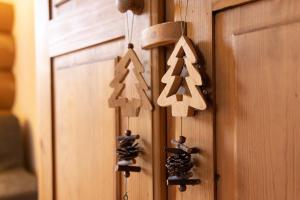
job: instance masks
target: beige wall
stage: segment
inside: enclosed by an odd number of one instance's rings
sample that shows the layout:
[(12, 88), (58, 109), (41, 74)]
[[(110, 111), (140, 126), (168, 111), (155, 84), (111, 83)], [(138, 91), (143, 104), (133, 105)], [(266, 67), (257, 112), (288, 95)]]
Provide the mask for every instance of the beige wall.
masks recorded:
[(13, 111), (19, 118), (22, 124), (25, 141), (26, 153), (26, 157), (28, 166), (31, 170), (36, 171), (36, 156), (35, 145), (37, 140), (36, 129), (36, 89), (35, 66), (35, 55), (34, 32), (34, 0), (0, 0), (2, 2), (6, 2), (14, 4), (15, 14), (14, 31), (13, 31), (16, 42), (16, 58), (14, 66), (14, 72), (16, 79), (16, 97), (14, 106)]

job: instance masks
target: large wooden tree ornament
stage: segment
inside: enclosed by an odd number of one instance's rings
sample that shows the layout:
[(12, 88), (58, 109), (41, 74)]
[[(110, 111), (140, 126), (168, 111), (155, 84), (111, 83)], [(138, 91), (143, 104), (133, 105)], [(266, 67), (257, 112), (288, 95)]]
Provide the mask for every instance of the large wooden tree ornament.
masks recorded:
[[(205, 99), (199, 87), (203, 85), (202, 77), (197, 68), (199, 60), (195, 49), (191, 40), (187, 36), (182, 36), (179, 40), (167, 63), (170, 67), (166, 73), (162, 78), (162, 82), (166, 84), (165, 88), (160, 95), (157, 101), (160, 106), (164, 107), (172, 105), (172, 115), (182, 117), (193, 116), (196, 110), (205, 110), (207, 106)], [(184, 75), (184, 66), (189, 75), (187, 76)], [(182, 87), (185, 89), (184, 93), (180, 92)]]
[[(114, 92), (109, 99), (109, 107), (121, 107), (121, 112), (123, 116), (134, 117), (138, 116), (141, 108), (152, 110), (153, 107), (150, 101), (145, 92), (145, 91), (149, 89), (145, 81), (142, 76), (144, 69), (133, 48), (133, 44), (128, 44), (128, 50), (119, 62), (116, 67), (116, 74), (113, 80), (110, 84), (110, 87), (114, 88)], [(134, 75), (139, 82), (135, 85), (136, 90), (140, 98), (139, 99), (135, 98), (130, 99), (122, 96), (122, 92), (125, 87), (125, 83), (123, 83), (127, 76), (129, 72), (128, 66), (129, 66), (131, 62), (133, 65), (133, 71)]]

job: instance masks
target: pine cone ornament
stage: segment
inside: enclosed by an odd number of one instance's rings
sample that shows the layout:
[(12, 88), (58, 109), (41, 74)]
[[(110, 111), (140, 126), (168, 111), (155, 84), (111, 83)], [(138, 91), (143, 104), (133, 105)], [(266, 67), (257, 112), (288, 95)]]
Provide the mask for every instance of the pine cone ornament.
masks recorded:
[(169, 176), (171, 176), (181, 178), (189, 178), (191, 175), (192, 174), (188, 172), (193, 168), (194, 165), (192, 161), (191, 160), (191, 155), (187, 153), (177, 154), (173, 154), (173, 153), (168, 157), (167, 162), (167, 164), (166, 165)]
[(136, 143), (136, 140), (139, 139), (139, 135), (132, 135), (130, 130), (126, 130), (125, 135), (123, 136), (119, 136), (117, 139), (119, 143), (117, 149), (117, 156), (118, 160), (117, 167), (117, 171), (121, 171), (125, 172), (125, 176), (128, 177), (130, 176), (130, 172), (140, 172), (141, 168), (137, 166), (133, 166), (136, 162), (135, 158), (137, 158), (142, 151), (143, 150), (139, 147), (139, 143)]
[(182, 136), (180, 136), (179, 141), (173, 140), (171, 142), (177, 146), (174, 148), (166, 148), (166, 150), (169, 154), (168, 158), (167, 159), (166, 166), (168, 174), (168, 182), (167, 180), (168, 185), (180, 185), (179, 190), (182, 192), (186, 190), (186, 185), (195, 185), (200, 183), (200, 179), (190, 179), (193, 175), (194, 174), (190, 171), (194, 166), (191, 155), (199, 152), (200, 151), (196, 148), (190, 148), (185, 145), (186, 138)]

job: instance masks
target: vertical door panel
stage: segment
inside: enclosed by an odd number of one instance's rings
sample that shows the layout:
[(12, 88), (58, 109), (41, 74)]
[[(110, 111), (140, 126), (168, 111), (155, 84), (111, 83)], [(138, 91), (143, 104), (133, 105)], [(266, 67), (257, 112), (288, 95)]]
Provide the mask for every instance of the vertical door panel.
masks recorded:
[[(284, 199), (293, 200), (299, 199), (300, 175), (297, 170), (300, 166), (300, 149), (296, 143), (300, 138), (299, 133), (300, 129), (299, 122), (300, 101), (298, 95), (300, 91), (300, 73), (298, 69), (300, 62), (298, 54), (300, 45), (298, 37), (300, 33), (300, 25), (298, 21), (300, 5), (298, 1), (263, 1), (246, 5), (216, 14), (215, 36), (216, 74), (216, 94), (217, 108), (216, 123), (217, 157), (217, 170), (220, 176), (220, 180), (218, 184), (218, 199), (223, 200), (252, 200), (256, 199), (265, 200), (280, 200)], [(274, 10), (279, 10), (278, 14), (274, 16)]]
[[(237, 88), (236, 123), (236, 157), (235, 164), (237, 179), (237, 193), (240, 199), (272, 199), (277, 200), (286, 199), (295, 199), (300, 198), (300, 191), (298, 190), (300, 186), (300, 174), (297, 172), (300, 167), (300, 148), (296, 143), (300, 138), (300, 126), (298, 122), (300, 118), (300, 99), (297, 97), (300, 92), (300, 70), (297, 69), (300, 64), (300, 57), (298, 56), (300, 41), (296, 39), (300, 33), (300, 23), (293, 24), (264, 29), (260, 31), (238, 35), (234, 37), (234, 50), (236, 57), (236, 84)], [(287, 188), (281, 188), (284, 184)]]
[[(196, 147), (201, 149), (201, 153), (197, 155), (193, 156), (195, 161), (196, 165), (193, 171), (194, 175), (194, 178), (200, 178), (202, 182), (198, 185), (192, 186), (187, 186), (186, 192), (180, 193), (177, 186), (172, 186), (168, 187), (168, 200), (203, 200), (201, 199), (212, 200), (215, 198), (214, 189), (214, 136), (213, 123), (214, 111), (213, 94), (211, 94), (211, 99), (208, 99), (208, 109), (204, 111), (199, 111), (195, 116), (191, 117), (182, 118), (182, 123), (180, 117), (172, 117), (170, 108), (168, 109), (167, 126), (167, 135), (168, 145), (170, 146), (173, 144), (170, 144), (171, 139), (178, 139), (181, 133), (187, 138), (186, 144), (191, 147)], [(166, 7), (167, 19), (169, 21), (177, 21), (184, 20), (186, 15), (186, 20), (188, 23), (187, 30), (187, 34), (191, 39), (196, 47), (202, 62), (201, 66), (207, 74), (208, 80), (206, 83), (209, 91), (212, 91), (213, 85), (212, 51), (212, 13), (211, 6), (212, 2), (208, 0), (201, 1), (197, 0), (182, 1), (176, 0), (178, 1), (166, 1), (167, 5)], [(167, 54), (168, 56), (173, 51), (174, 45), (168, 49)], [(182, 6), (180, 9), (180, 2), (182, 2)], [(187, 13), (185, 11), (188, 4)]]
[[(109, 83), (113, 78), (115, 65), (112, 61), (123, 55), (127, 49), (126, 23), (126, 15), (119, 12), (114, 0), (44, 0), (37, 2), (37, 68), (39, 88), (39, 123), (41, 132), (40, 149), (40, 170), (41, 176), (39, 184), (40, 198), (44, 200), (51, 200), (58, 199), (67, 200), (86, 199), (90, 200), (103, 199), (120, 199), (124, 188), (124, 179), (116, 180), (115, 163), (115, 136), (122, 133), (128, 126), (128, 119), (115, 114), (115, 109), (108, 107), (108, 99), (112, 92)], [(130, 129), (141, 136), (140, 143), (146, 152), (136, 161), (142, 168), (141, 174), (133, 173), (128, 182), (128, 186), (130, 199), (165, 199), (166, 194), (163, 146), (165, 141), (164, 122), (164, 111), (155, 105), (155, 111), (142, 110), (140, 116), (129, 120)], [(160, 66), (164, 63), (164, 55), (158, 53), (162, 50), (143, 51), (140, 47), (142, 30), (154, 24), (161, 22), (163, 18), (162, 1), (152, 0), (145, 2), (145, 8), (143, 14), (134, 18), (134, 30), (132, 39), (135, 49), (145, 68), (143, 75), (150, 89), (147, 94), (152, 101), (157, 97), (160, 89), (158, 82), (154, 82), (161, 74)], [(133, 86), (136, 80), (128, 78), (126, 84)], [(116, 129), (114, 121), (119, 121), (120, 129)], [(129, 22), (131, 22), (131, 14), (129, 14)], [(124, 94), (131, 93), (128, 89)]]
[(116, 181), (114, 169), (115, 159), (115, 138), (117, 130), (115, 111), (107, 107), (107, 100), (112, 91), (109, 84), (114, 74), (114, 60), (61, 68), (55, 66), (54, 78), (55, 116), (55, 140), (54, 144), (56, 188), (56, 199), (60, 200), (73, 199), (71, 200), (92, 199), (114, 199)]

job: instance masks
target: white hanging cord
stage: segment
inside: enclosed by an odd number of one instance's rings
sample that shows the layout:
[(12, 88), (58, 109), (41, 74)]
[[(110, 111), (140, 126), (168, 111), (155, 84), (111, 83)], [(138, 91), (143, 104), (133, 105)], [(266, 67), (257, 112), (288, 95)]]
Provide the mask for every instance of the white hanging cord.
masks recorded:
[(183, 8), (182, 0), (179, 0), (180, 15), (181, 25), (181, 32), (183, 37), (184, 33), (185, 29), (186, 31), (187, 21), (186, 23), (187, 19), (187, 16), (189, 4), (189, 0), (186, 0), (185, 14), (184, 19), (183, 21), (182, 12), (182, 6)]
[(130, 122), (130, 117), (128, 115), (127, 120), (127, 130), (130, 130), (130, 126), (129, 128)]
[(134, 26), (134, 22), (135, 14), (133, 13), (131, 24), (131, 26), (129, 29), (129, 19), (128, 10), (126, 13), (127, 30), (127, 36), (128, 44), (132, 42), (132, 38)]
[(183, 124), (182, 117), (180, 117), (180, 125), (181, 123), (180, 128), (180, 136), (184, 135), (183, 134)]
[(123, 197), (123, 200), (128, 200), (128, 194), (127, 181), (127, 176), (125, 179), (125, 193)]
[[(187, 17), (189, 4), (189, 0), (186, 0), (185, 14), (184, 19), (183, 21), (182, 13), (182, 9), (183, 5), (182, 0), (179, 0), (180, 15), (181, 25), (181, 32), (182, 36), (183, 36), (187, 27), (186, 28), (187, 24)], [(180, 119), (180, 136), (184, 135), (183, 134), (183, 125), (182, 116)]]

